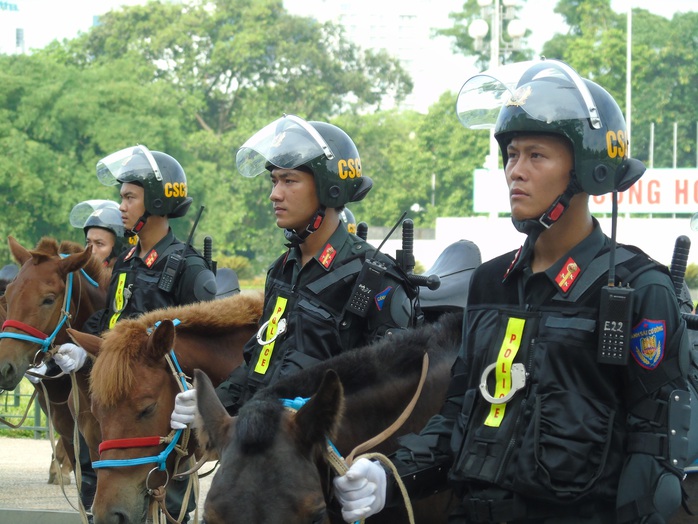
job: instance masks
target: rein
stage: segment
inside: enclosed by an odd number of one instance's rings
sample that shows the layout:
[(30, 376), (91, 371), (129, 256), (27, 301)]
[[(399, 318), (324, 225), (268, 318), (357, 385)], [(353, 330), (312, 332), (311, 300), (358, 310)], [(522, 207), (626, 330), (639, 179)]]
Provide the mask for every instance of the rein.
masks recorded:
[[(375, 458), (391, 470), (402, 494), (410, 523), (414, 524), (414, 517), (411, 503), (405, 487), (397, 472), (396, 468), (386, 456), (380, 453), (367, 453), (366, 451), (378, 445), (394, 434), (410, 416), (421, 394), (427, 375), (429, 363), (429, 356), (425, 353), (419, 382), (412, 398), (398, 418), (387, 428), (377, 435), (355, 447), (345, 459), (328, 437), (324, 457), (337, 475), (344, 475), (356, 458)], [(308, 398), (298, 398), (292, 399), (281, 399), (282, 405), (287, 409), (295, 412), (307, 402)]]

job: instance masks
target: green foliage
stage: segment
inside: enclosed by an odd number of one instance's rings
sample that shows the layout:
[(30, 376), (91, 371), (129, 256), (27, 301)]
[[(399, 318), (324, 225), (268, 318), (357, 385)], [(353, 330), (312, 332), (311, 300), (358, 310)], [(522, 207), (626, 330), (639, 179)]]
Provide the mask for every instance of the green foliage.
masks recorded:
[(698, 264), (689, 264), (686, 269), (685, 278), (686, 283), (690, 289), (694, 290), (698, 288)]
[(252, 278), (255, 276), (252, 271), (252, 266), (249, 259), (242, 256), (233, 255), (228, 257), (224, 255), (217, 258), (217, 268), (229, 268), (235, 271), (239, 279), (247, 279)]

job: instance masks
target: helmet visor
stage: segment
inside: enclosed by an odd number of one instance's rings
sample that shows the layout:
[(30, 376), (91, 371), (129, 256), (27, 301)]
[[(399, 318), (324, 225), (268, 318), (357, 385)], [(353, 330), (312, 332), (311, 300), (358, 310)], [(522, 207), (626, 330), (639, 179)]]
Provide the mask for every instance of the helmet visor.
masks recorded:
[(284, 115), (283, 117), (264, 127), (244, 143), (237, 152), (236, 161), (238, 170), (244, 177), (254, 177), (266, 172), (269, 164), (279, 168), (288, 169), (294, 169), (324, 155), (328, 159), (334, 158), (334, 153), (316, 129), (306, 121), (294, 115)]
[(459, 120), (468, 129), (493, 129), (501, 109), (507, 106), (518, 106), (533, 119), (549, 123), (558, 121), (588, 119), (596, 129), (600, 124), (596, 105), (585, 83), (574, 70), (562, 62), (554, 60), (545, 60), (516, 63), (489, 70), (474, 76), (467, 80), (459, 92), (456, 109)]
[(105, 185), (110, 186), (126, 182), (140, 182), (144, 181), (154, 174), (157, 180), (162, 181), (162, 176), (156, 162), (148, 148), (142, 145), (126, 148), (111, 154), (99, 161), (96, 166), (97, 176), (100, 182)]
[(88, 200), (76, 204), (71, 211), (69, 219), (72, 226), (78, 228), (83, 228), (91, 215), (97, 211), (103, 209), (108, 208), (116, 210), (119, 215), (119, 225), (121, 222), (120, 217), (119, 206), (115, 202), (108, 200)]

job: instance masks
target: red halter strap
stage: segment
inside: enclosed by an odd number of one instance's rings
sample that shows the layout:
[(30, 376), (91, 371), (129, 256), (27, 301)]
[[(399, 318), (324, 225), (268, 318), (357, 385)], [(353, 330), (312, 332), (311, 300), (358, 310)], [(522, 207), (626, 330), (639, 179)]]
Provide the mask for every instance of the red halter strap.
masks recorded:
[(17, 329), (22, 331), (34, 337), (44, 340), (48, 338), (49, 336), (41, 331), (33, 327), (19, 321), (8, 319), (2, 325), (2, 331), (9, 327)]
[(116, 439), (104, 441), (99, 445), (99, 453), (112, 449), (121, 449), (143, 447), (150, 447), (160, 445), (162, 442), (162, 438), (158, 436), (152, 436), (150, 437), (136, 437), (132, 438)]

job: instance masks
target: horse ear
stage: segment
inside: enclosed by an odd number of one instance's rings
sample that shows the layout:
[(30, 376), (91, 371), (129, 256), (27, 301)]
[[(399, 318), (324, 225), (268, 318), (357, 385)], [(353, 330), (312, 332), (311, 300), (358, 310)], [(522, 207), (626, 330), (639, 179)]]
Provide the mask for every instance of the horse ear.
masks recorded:
[(92, 254), (92, 246), (89, 246), (80, 253), (73, 254), (62, 259), (59, 264), (62, 272), (65, 275), (78, 270), (85, 266), (89, 260)]
[(315, 444), (324, 444), (327, 438), (334, 438), (334, 433), (340, 419), (344, 401), (343, 387), (336, 372), (330, 369), (326, 371), (319, 389), (297, 413), (294, 418), (296, 438), (305, 449), (310, 450)]
[(229, 435), (233, 434), (235, 419), (228, 414), (217, 395), (210, 379), (202, 370), (194, 369), (194, 386), (197, 392), (197, 407), (198, 413), (195, 425), (198, 441), (207, 450), (216, 450), (219, 456), (230, 440)]
[(153, 333), (149, 336), (145, 351), (143, 356), (154, 362), (161, 360), (174, 346), (175, 340), (175, 327), (171, 320), (167, 319), (161, 321), (159, 325), (154, 329)]
[(70, 337), (76, 344), (80, 346), (93, 356), (98, 356), (102, 342), (102, 338), (91, 334), (78, 331), (72, 328), (68, 328), (67, 332)]
[(10, 251), (17, 262), (21, 267), (24, 263), (32, 257), (30, 251), (25, 248), (16, 241), (12, 236), (8, 236), (8, 243)]

